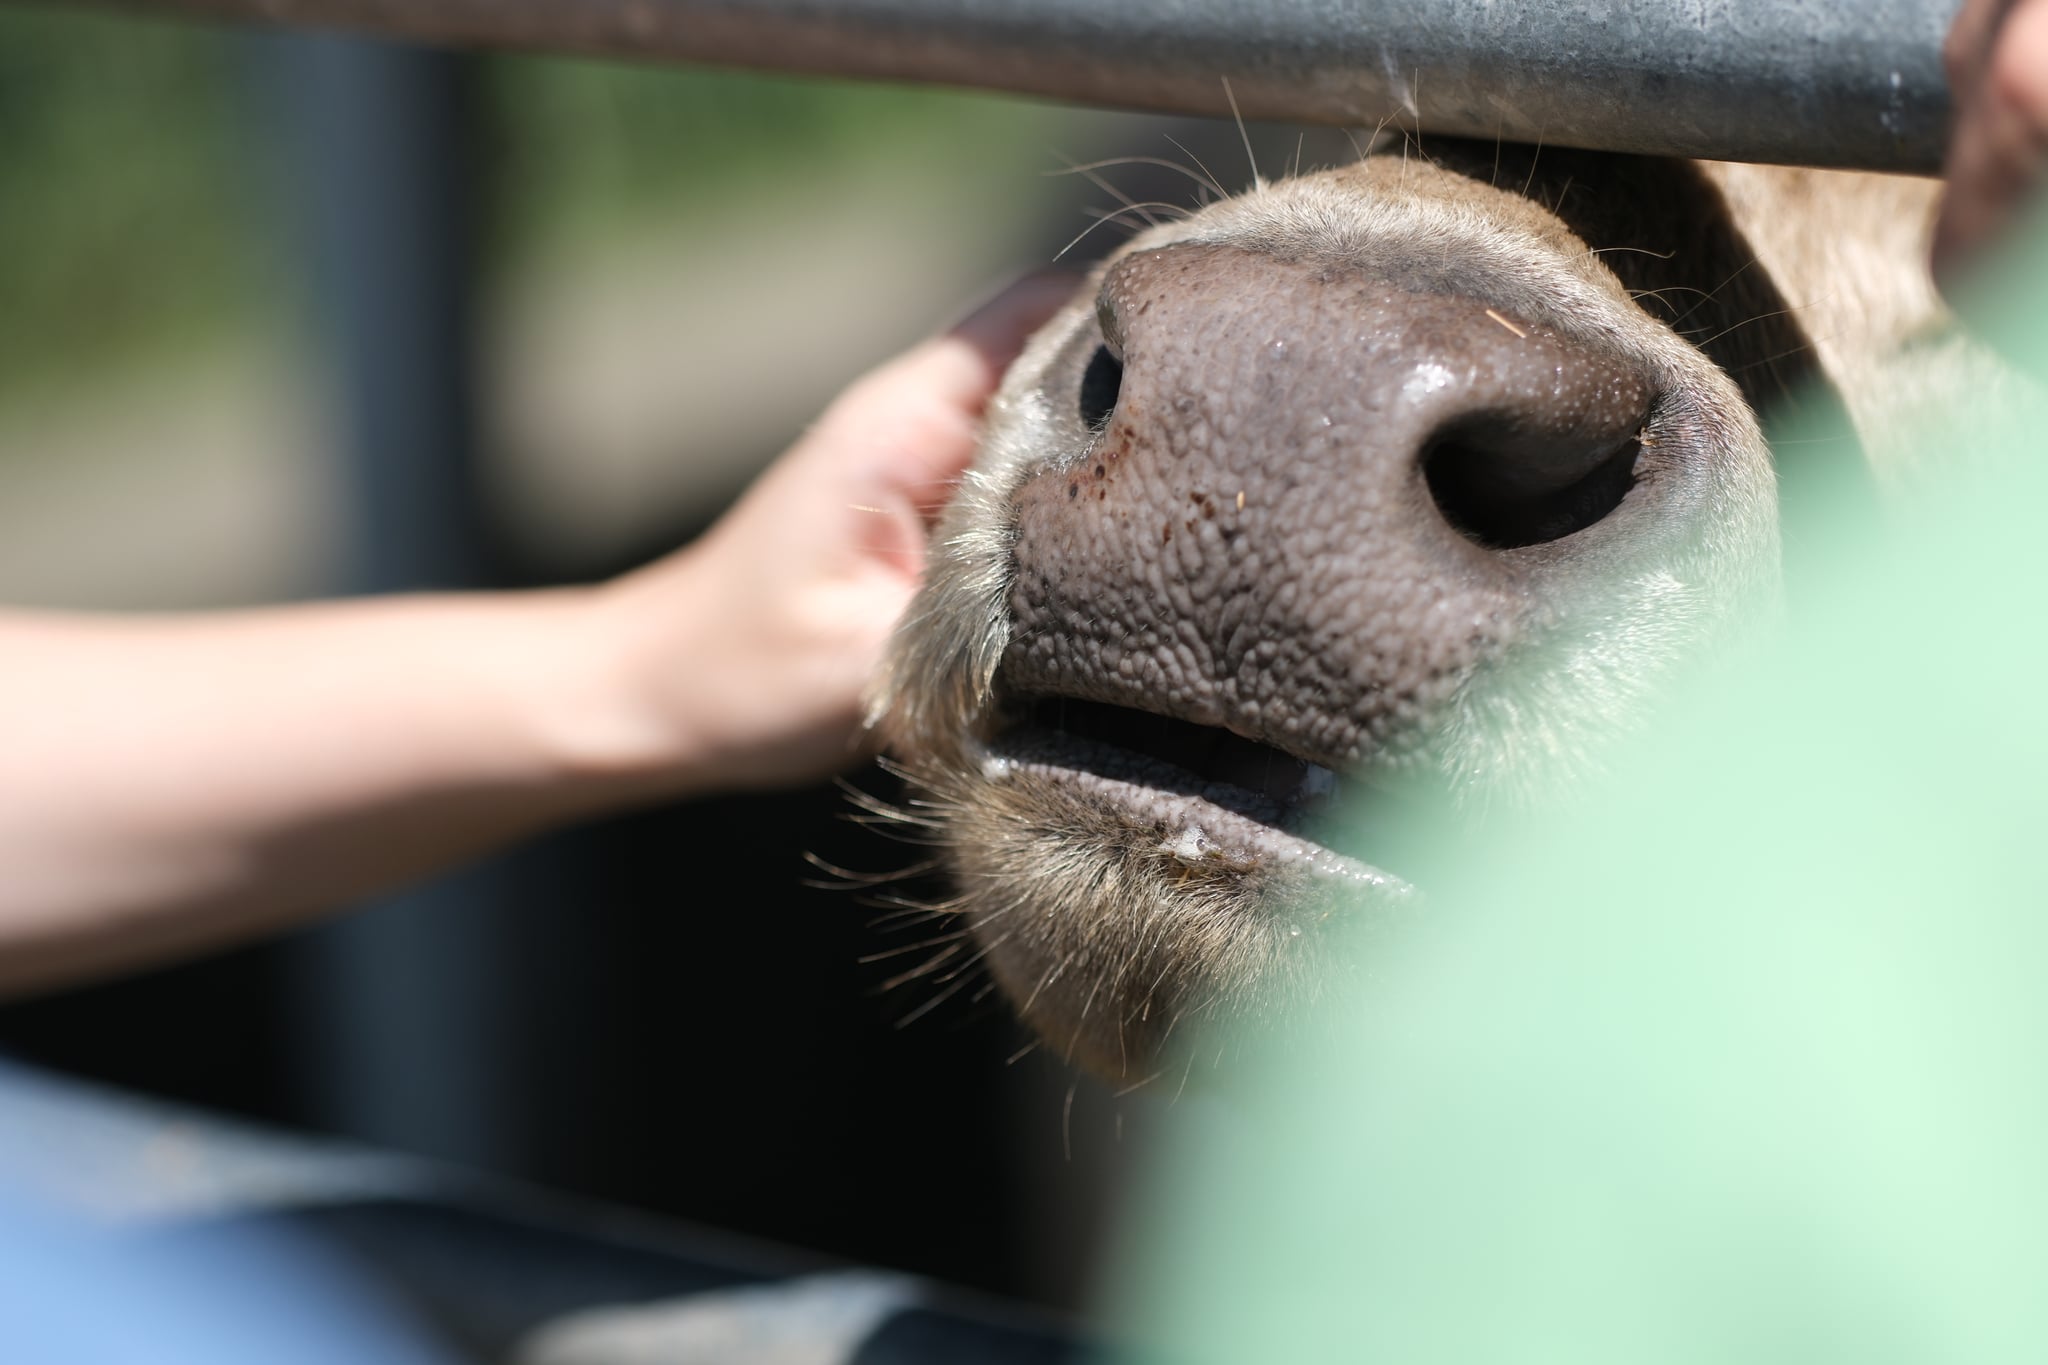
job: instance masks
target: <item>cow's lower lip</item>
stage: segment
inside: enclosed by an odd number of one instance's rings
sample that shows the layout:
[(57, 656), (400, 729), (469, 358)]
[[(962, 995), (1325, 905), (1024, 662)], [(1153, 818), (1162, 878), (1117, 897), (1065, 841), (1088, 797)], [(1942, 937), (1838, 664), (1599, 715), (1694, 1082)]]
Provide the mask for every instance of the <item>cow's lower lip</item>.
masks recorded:
[(1175, 764), (1096, 739), (1028, 723), (1006, 731), (989, 743), (985, 762), (989, 777), (998, 780), (1027, 771), (1046, 780), (1107, 801), (1134, 823), (1154, 827), (1159, 842), (1150, 850), (1196, 867), (1294, 871), (1385, 891), (1408, 891), (1403, 880), (1335, 849), (1319, 835), (1318, 826), (1338, 827), (1333, 818), (1345, 805), (1334, 794), (1302, 807), (1233, 783), (1205, 778)]

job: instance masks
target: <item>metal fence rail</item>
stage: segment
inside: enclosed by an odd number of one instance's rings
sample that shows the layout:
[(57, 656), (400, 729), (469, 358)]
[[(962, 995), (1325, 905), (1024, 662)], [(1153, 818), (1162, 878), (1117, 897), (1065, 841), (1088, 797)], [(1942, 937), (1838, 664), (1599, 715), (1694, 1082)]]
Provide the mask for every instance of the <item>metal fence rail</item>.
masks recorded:
[(1919, 171), (1938, 167), (1949, 109), (1938, 46), (1959, 0), (127, 0), (131, 7), (337, 28), (426, 42), (727, 63), (780, 70), (975, 86), (1096, 103), (1225, 115), (1227, 79), (1245, 116), (1372, 127), (1389, 120), (1427, 132), (1686, 156)]

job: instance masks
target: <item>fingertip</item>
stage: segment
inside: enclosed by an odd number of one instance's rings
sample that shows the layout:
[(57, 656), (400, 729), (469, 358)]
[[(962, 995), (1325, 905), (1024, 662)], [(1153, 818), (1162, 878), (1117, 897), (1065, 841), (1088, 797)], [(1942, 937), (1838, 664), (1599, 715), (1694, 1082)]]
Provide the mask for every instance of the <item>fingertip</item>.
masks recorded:
[(1029, 336), (1053, 317), (1074, 295), (1086, 279), (1085, 274), (1066, 267), (1054, 266), (1035, 269), (1004, 284), (974, 306), (944, 334), (948, 338), (964, 342), (974, 350), (991, 372), (999, 376), (1021, 351)]
[(1002, 375), (1030, 335), (1070, 299), (1082, 277), (1070, 270), (1035, 271), (996, 291), (957, 324), (868, 373), (842, 393), (813, 428), (807, 446), (835, 447), (845, 443), (887, 449), (897, 483), (948, 481), (956, 477), (973, 456), (980, 418)]
[(1953, 26), (1946, 52), (1958, 105), (1945, 171), (1946, 185), (1933, 233), (1929, 262), (1938, 288), (1964, 312), (1985, 258), (1992, 257), (2030, 201), (2038, 199), (2048, 164), (2048, 0), (2027, 0), (2020, 4), (1970, 3)]
[(1997, 104), (2019, 114), (2035, 137), (2037, 149), (2044, 136), (2044, 125), (2048, 125), (2048, 3), (2019, 4), (2006, 15), (1989, 55), (1983, 79), (1989, 95)]
[(1959, 91), (1969, 84), (1985, 59), (1993, 35), (2012, 0), (1965, 0), (1951, 23), (1942, 46), (1942, 59), (1945, 73), (1952, 91)]
[(1062, 267), (1033, 271), (1006, 283), (973, 307), (959, 322), (873, 372), (856, 387), (866, 400), (863, 404), (915, 401), (936, 397), (970, 417), (976, 417), (1031, 334), (1052, 317), (1073, 295), (1085, 276)]

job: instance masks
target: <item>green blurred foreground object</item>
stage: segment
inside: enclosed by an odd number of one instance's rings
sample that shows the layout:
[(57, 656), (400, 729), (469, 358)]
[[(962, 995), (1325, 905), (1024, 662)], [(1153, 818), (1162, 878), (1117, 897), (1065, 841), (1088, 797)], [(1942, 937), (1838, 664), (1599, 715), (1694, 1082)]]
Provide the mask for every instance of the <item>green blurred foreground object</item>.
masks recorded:
[[(1822, 581), (1795, 592), (1788, 630), (1753, 661), (1680, 699), (1653, 742), (1635, 747), (1587, 808), (1535, 823), (1432, 887), (1426, 924), (1382, 961), (1369, 995), (1337, 1007), (1325, 1051), (1247, 1047), (1228, 1110), (1185, 1125), (1132, 1248), (1121, 1294), (1130, 1335), (1174, 1362), (1488, 1362), (2003, 1365), (2048, 1359), (2048, 830), (2042, 509), (2048, 506), (2048, 432), (2012, 430), (2002, 450), (1948, 450), (1929, 432), (1930, 494), (1878, 528), (1834, 526)], [(2001, 274), (2003, 313), (1988, 326), (2048, 375), (2048, 233), (2036, 233), (2027, 272)]]

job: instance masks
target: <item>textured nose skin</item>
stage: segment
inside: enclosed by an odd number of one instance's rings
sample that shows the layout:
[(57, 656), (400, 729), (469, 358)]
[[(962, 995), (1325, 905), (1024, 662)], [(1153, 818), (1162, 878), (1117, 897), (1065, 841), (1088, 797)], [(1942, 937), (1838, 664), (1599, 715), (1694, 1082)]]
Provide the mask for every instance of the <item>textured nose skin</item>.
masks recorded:
[(1002, 673), (1017, 691), (1088, 698), (1219, 726), (1329, 766), (1355, 766), (1377, 751), (1397, 750), (1476, 669), (1543, 621), (1544, 554), (1487, 547), (1445, 518), (1425, 465), (1471, 463), (1481, 500), (1549, 495), (1627, 449), (1649, 406), (1649, 386), (1626, 364), (1464, 297), (1411, 293), (1369, 274), (1215, 245), (1181, 245), (1133, 255), (1111, 269), (1100, 300), (1105, 336), (1124, 364), (1111, 417), (1083, 455), (1036, 471), (1017, 491), (1011, 638)]

